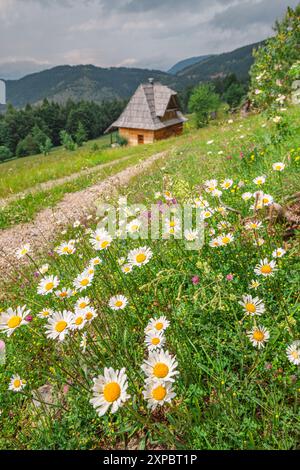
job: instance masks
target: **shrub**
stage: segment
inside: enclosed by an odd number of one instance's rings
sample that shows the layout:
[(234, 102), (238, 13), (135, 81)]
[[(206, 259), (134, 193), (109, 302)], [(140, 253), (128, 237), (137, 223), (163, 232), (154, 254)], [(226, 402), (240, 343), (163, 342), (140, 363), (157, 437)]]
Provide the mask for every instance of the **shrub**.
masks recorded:
[(7, 160), (12, 157), (12, 154), (9, 148), (5, 146), (0, 146), (0, 162)]
[(121, 146), (127, 146), (128, 144), (128, 140), (124, 137), (119, 134), (117, 134), (116, 140), (117, 144), (119, 144)]
[(61, 144), (62, 144), (65, 149), (71, 151), (75, 151), (77, 148), (78, 147), (76, 141), (75, 143), (71, 135), (69, 134), (64, 130), (63, 129), (60, 133)]
[(49, 155), (50, 152), (53, 147), (53, 146), (52, 142), (50, 138), (47, 138), (45, 142), (45, 143), (40, 145), (40, 152), (45, 156)]
[(189, 108), (190, 112), (195, 113), (196, 123), (197, 128), (202, 127), (208, 124), (210, 117), (211, 113), (216, 113), (220, 106), (221, 102), (219, 96), (215, 93), (213, 88), (211, 84), (204, 84), (195, 88), (190, 98), (189, 104)]

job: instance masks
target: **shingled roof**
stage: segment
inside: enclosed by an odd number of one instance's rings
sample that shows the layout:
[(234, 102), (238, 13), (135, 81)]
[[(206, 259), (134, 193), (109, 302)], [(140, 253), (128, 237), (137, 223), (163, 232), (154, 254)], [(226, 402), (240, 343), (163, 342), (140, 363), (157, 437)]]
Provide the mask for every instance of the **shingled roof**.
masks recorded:
[(127, 128), (153, 130), (157, 130), (186, 121), (186, 119), (178, 109), (177, 113), (177, 117), (167, 121), (162, 121), (160, 118), (164, 116), (172, 97), (175, 97), (176, 101), (177, 93), (171, 89), (159, 83), (150, 83), (140, 85), (132, 97), (124, 111), (120, 116), (105, 132), (109, 132), (116, 128)]

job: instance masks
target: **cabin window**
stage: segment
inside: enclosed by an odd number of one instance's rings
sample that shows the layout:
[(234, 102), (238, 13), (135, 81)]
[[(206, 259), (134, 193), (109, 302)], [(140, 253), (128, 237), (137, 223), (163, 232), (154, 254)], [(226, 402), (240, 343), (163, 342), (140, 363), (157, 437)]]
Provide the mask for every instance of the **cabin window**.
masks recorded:
[(144, 135), (140, 134), (138, 136), (138, 142), (139, 146), (140, 144), (144, 144)]

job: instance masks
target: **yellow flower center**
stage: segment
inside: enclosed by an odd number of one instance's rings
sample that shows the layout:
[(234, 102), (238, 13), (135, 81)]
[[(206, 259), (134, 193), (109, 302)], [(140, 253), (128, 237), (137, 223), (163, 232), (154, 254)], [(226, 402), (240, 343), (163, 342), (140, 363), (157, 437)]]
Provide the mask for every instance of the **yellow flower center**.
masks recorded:
[(162, 363), (158, 363), (154, 366), (153, 371), (153, 373), (155, 377), (160, 378), (164, 378), (168, 375), (169, 371), (169, 367), (166, 364)]
[(251, 313), (255, 313), (256, 311), (256, 306), (252, 303), (247, 303), (245, 306), (246, 310)]
[(228, 237), (223, 237), (222, 240), (223, 245), (224, 244), (228, 244), (230, 242), (230, 238)]
[(93, 317), (93, 316), (92, 312), (87, 312), (86, 314), (86, 318), (87, 320), (91, 320)]
[(270, 265), (265, 265), (261, 267), (261, 273), (266, 274), (270, 274), (272, 271), (272, 269)]
[(164, 399), (166, 396), (167, 392), (165, 387), (161, 385), (152, 390), (152, 396), (156, 401), (160, 401)]
[(158, 322), (157, 324), (156, 322), (155, 328), (158, 330), (162, 330), (163, 328), (163, 323), (162, 322)]
[(49, 316), (49, 311), (44, 311), (43, 310), (42, 315), (46, 317)]
[(103, 393), (104, 397), (106, 401), (111, 403), (115, 401), (120, 397), (121, 393), (121, 389), (119, 384), (115, 382), (110, 382), (104, 386)]
[(88, 304), (86, 302), (82, 302), (79, 304), (79, 308), (82, 309), (86, 308)]
[(87, 286), (89, 283), (89, 279), (86, 278), (82, 280), (81, 279), (80, 284), (83, 286)]
[(60, 295), (60, 297), (64, 298), (67, 297), (68, 293), (67, 295), (67, 292), (61, 292)]
[(120, 300), (119, 300), (115, 302), (115, 306), (119, 308), (123, 305), (123, 302)]
[(170, 223), (170, 227), (175, 227), (176, 224), (175, 221), (171, 221)]
[(152, 338), (151, 343), (156, 346), (157, 345), (160, 343), (160, 339), (156, 337), (154, 338)]
[(291, 354), (291, 355), (294, 359), (298, 359), (299, 357), (299, 353), (297, 351), (293, 351)]
[(78, 317), (77, 319), (76, 317), (75, 323), (77, 326), (82, 324), (83, 322), (83, 318), (82, 317)]
[(67, 326), (67, 322), (63, 320), (59, 321), (58, 321), (55, 326), (55, 330), (60, 333), (64, 331)]
[(137, 231), (139, 228), (139, 226), (137, 225), (133, 225), (132, 227), (132, 231)]
[(256, 330), (253, 335), (253, 339), (260, 342), (264, 340), (264, 333), (260, 330)]
[(48, 291), (52, 290), (54, 286), (54, 283), (52, 282), (48, 282), (45, 286), (45, 290)]
[(68, 247), (64, 247), (63, 250), (64, 253), (66, 253), (70, 254), (72, 250)]
[(139, 263), (143, 263), (146, 259), (146, 255), (143, 253), (141, 253), (136, 256), (136, 261)]
[(21, 381), (19, 379), (15, 379), (13, 383), (14, 387), (15, 388), (19, 388), (21, 385)]
[(20, 324), (22, 320), (21, 317), (17, 316), (13, 316), (8, 320), (7, 325), (8, 327), (12, 329), (18, 327)]
[(109, 241), (105, 240), (107, 241), (103, 241), (101, 244), (101, 248), (105, 249), (109, 244)]

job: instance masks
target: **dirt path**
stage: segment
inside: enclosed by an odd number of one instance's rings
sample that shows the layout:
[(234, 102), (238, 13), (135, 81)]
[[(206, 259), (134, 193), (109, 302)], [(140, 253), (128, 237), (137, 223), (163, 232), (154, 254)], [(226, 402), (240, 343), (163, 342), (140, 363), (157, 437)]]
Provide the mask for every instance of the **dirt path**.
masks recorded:
[(119, 163), (130, 159), (133, 156), (128, 156), (102, 164), (97, 165), (90, 168), (85, 169), (67, 176), (53, 180), (50, 180), (39, 184), (20, 193), (13, 194), (6, 198), (0, 198), (0, 208), (4, 208), (8, 204), (25, 196), (31, 194), (41, 191), (45, 191), (49, 190), (53, 188), (72, 181), (80, 177), (87, 176), (91, 174), (96, 173), (101, 170), (115, 165)]
[(13, 270), (13, 266), (20, 263), (15, 257), (16, 250), (23, 244), (30, 243), (32, 252), (36, 255), (50, 248), (57, 233), (62, 230), (62, 227), (72, 223), (76, 220), (84, 221), (89, 214), (95, 210), (95, 201), (101, 196), (111, 195), (117, 192), (118, 188), (125, 185), (134, 177), (142, 173), (156, 162), (164, 158), (168, 152), (163, 152), (151, 156), (151, 157), (112, 176), (84, 190), (67, 194), (57, 206), (42, 210), (32, 222), (19, 225), (0, 231), (0, 279)]

